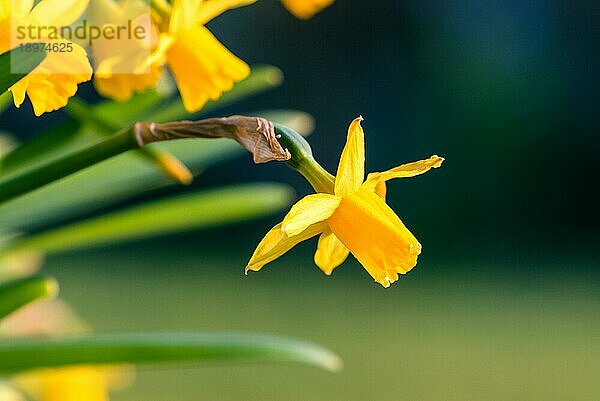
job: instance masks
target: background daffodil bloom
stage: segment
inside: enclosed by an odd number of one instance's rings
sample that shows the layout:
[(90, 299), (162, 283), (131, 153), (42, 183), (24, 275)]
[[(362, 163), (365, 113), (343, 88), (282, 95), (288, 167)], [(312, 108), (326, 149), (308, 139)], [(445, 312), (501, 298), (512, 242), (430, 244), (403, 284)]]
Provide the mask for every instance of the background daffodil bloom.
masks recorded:
[(169, 26), (169, 31), (161, 35), (161, 51), (165, 53), (166, 61), (173, 74), (180, 92), (186, 110), (192, 112), (200, 110), (208, 100), (216, 100), (226, 91), (230, 90), (235, 83), (247, 78), (250, 73), (250, 67), (221, 44), (204, 25), (222, 13), (230, 9), (253, 3), (257, 0), (175, 0)]
[[(251, 4), (257, 0), (175, 0), (168, 16), (158, 24), (159, 35), (157, 43), (153, 45), (152, 54), (136, 66), (140, 73), (119, 73), (114, 70), (118, 65), (114, 61), (114, 55), (107, 51), (99, 55), (97, 76), (95, 80), (96, 87), (101, 94), (117, 100), (125, 100), (133, 94), (155, 86), (164, 69), (165, 64), (170, 68), (178, 87), (184, 106), (188, 112), (197, 112), (210, 100), (216, 100), (225, 92), (231, 89), (235, 83), (247, 78), (250, 73), (250, 67), (221, 44), (204, 25), (227, 10)], [(111, 0), (104, 0), (105, 3), (113, 3), (113, 13), (125, 13), (124, 9)], [(143, 54), (145, 48), (131, 49), (136, 54)]]
[[(64, 52), (49, 52), (40, 65), (10, 88), (13, 95), (14, 103), (18, 108), (25, 99), (26, 95), (30, 98), (36, 116), (62, 108), (67, 104), (69, 98), (75, 94), (80, 83), (90, 80), (92, 75), (92, 69), (84, 49), (80, 46), (64, 39), (27, 38), (25, 41), (65, 44), (72, 46), (72, 51)], [(42, 27), (57, 27), (68, 26), (77, 20), (86, 9), (89, 1), (85, 0), (42, 0), (33, 7), (35, 1), (31, 0), (16, 1), (12, 0), (0, 0), (0, 55), (14, 48), (16, 43), (11, 38), (11, 25)]]
[(158, 31), (152, 22), (147, 3), (141, 0), (122, 0), (118, 2), (114, 0), (94, 0), (91, 15), (92, 23), (96, 26), (124, 26), (131, 23), (135, 30), (139, 27), (148, 34), (143, 40), (127, 37), (116, 39), (103, 39), (97, 40), (92, 48), (92, 53), (94, 61), (94, 86), (101, 95), (120, 101), (128, 100), (134, 94), (156, 86), (163, 72), (163, 66), (157, 62), (149, 63), (149, 56), (158, 44)]
[(303, 19), (308, 19), (312, 17), (323, 9), (331, 5), (335, 0), (282, 0), (283, 5), (293, 14), (298, 18)]
[(365, 181), (365, 165), (364, 134), (360, 117), (352, 122), (348, 131), (347, 143), (342, 153), (335, 181), (334, 194), (320, 193), (307, 196), (294, 205), (281, 223), (270, 230), (258, 246), (245, 271), (258, 271), (266, 264), (276, 259), (300, 242), (320, 234), (317, 250), (314, 259), (318, 267), (328, 275), (352, 253), (376, 281), (385, 287), (398, 280), (398, 274), (403, 274), (414, 268), (422, 246), (385, 201), (385, 182), (394, 178), (412, 177), (441, 166), (444, 159), (434, 155), (428, 159), (399, 166), (388, 171), (369, 174)]
[[(83, 365), (75, 366), (32, 370), (10, 378), (10, 389), (17, 390), (28, 396), (27, 400), (44, 401), (109, 401), (109, 390), (119, 390), (129, 385), (133, 377), (133, 373), (131, 369), (119, 366), (94, 366)], [(32, 304), (18, 311), (2, 321), (0, 325), (0, 335), (7, 338), (20, 337), (51, 337), (89, 331), (89, 329), (64, 302), (57, 300), (49, 300)], [(0, 400), (5, 401), (2, 397), (2, 388), (0, 385)]]
[(100, 368), (84, 366), (62, 368), (45, 370), (26, 374), (14, 379), (17, 386), (23, 388), (27, 394), (40, 401), (108, 401), (108, 389), (107, 376)]

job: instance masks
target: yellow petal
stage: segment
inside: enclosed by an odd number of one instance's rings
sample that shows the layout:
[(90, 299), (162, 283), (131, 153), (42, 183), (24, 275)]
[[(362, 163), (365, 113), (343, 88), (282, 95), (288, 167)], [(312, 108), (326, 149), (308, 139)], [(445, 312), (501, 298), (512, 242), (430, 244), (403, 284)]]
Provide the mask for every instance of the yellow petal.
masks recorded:
[(343, 263), (349, 255), (349, 251), (343, 243), (332, 233), (330, 229), (328, 229), (322, 233), (319, 238), (317, 250), (314, 256), (315, 263), (325, 274), (330, 275), (334, 269)]
[(71, 25), (73, 23), (82, 15), (87, 8), (90, 0), (43, 0), (36, 5), (31, 12), (31, 16), (42, 25), (49, 27), (58, 27)]
[(104, 372), (98, 368), (85, 366), (72, 367), (39, 371), (34, 373), (28, 373), (20, 376), (15, 380), (16, 384), (33, 397), (40, 400), (47, 401), (108, 401), (107, 382)]
[(303, 19), (308, 19), (312, 17), (324, 8), (332, 4), (335, 0), (282, 0), (283, 5), (293, 14), (298, 18)]
[(4, 382), (0, 382), (0, 400), (5, 401), (26, 401), (24, 395), (22, 394), (13, 387)]
[(157, 67), (153, 67), (150, 73), (146, 74), (116, 74), (110, 75), (94, 74), (94, 86), (100, 95), (119, 101), (124, 101), (130, 99), (135, 94), (156, 86), (159, 79), (164, 69)]
[(197, 24), (197, 20), (200, 8), (204, 2), (203, 0), (175, 0), (173, 4), (169, 26), (169, 31), (173, 33), (182, 31), (193, 28)]
[[(38, 67), (10, 88), (13, 95), (16, 107), (20, 106), (26, 94), (32, 102), (36, 116), (62, 108), (67, 104), (69, 98), (76, 93), (78, 84), (90, 80), (92, 75), (92, 69), (84, 49), (80, 45), (72, 44), (74, 51), (63, 53), (49, 52), (46, 57)], [(68, 43), (67, 41), (59, 40), (51, 43)]]
[(364, 133), (361, 125), (362, 117), (357, 117), (351, 124), (348, 130), (347, 141), (343, 151), (341, 157), (337, 172), (335, 184), (335, 195), (342, 197), (347, 196), (358, 190), (364, 180), (365, 168), (365, 150)]
[(204, 27), (199, 26), (177, 34), (167, 53), (167, 61), (177, 83), (185, 107), (188, 112), (194, 112), (200, 110), (208, 100), (216, 100), (225, 92), (231, 89), (235, 83), (245, 79), (251, 73), (248, 65), (234, 55), (226, 48)]
[(375, 172), (368, 175), (367, 179), (363, 185), (363, 187), (371, 191), (374, 191), (384, 198), (386, 190), (385, 183), (386, 181), (397, 178), (408, 178), (423, 174), (433, 168), (438, 168), (442, 165), (444, 158), (434, 155), (427, 159), (405, 164), (383, 172)]
[(14, 16), (23, 16), (29, 14), (34, 4), (34, 0), (0, 0), (0, 19), (10, 16), (11, 14)]
[(327, 228), (326, 223), (318, 223), (308, 227), (304, 231), (297, 235), (293, 236), (288, 236), (281, 228), (281, 222), (270, 230), (259, 244), (247, 265), (246, 272), (251, 271), (259, 271), (263, 266), (280, 257), (300, 242), (304, 241), (317, 235)]
[(228, 10), (252, 4), (258, 0), (207, 0), (202, 3), (199, 9), (197, 21), (196, 22), (203, 25), (207, 23), (221, 14)]
[(282, 222), (282, 230), (291, 236), (299, 234), (311, 225), (324, 221), (332, 215), (340, 203), (340, 198), (332, 195), (319, 193), (306, 196), (295, 204), (287, 214)]
[(332, 231), (359, 261), (376, 281), (385, 287), (387, 287), (398, 279), (398, 274), (404, 274), (410, 270), (416, 265), (421, 246), (417, 240), (397, 216), (381, 198), (372, 192), (361, 189), (349, 197), (344, 198), (335, 212), (327, 221)]

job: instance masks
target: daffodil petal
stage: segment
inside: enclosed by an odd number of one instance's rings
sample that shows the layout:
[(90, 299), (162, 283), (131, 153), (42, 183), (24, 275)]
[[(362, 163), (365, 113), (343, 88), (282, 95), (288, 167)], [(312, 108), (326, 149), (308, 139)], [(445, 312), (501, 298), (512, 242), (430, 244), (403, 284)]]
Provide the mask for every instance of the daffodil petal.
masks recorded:
[(130, 99), (135, 94), (156, 86), (158, 81), (162, 74), (163, 69), (159, 67), (152, 67), (151, 71), (146, 74), (117, 74), (105, 75), (96, 73), (94, 76), (94, 86), (100, 95), (120, 101), (124, 101)]
[[(5, 10), (0, 12), (0, 19), (6, 11), (10, 11), (13, 15), (17, 15), (21, 16), (29, 14), (32, 9), (34, 4), (34, 0), (2, 0), (0, 6), (0, 10)], [(5, 15), (10, 15), (9, 13)]]
[(34, 398), (46, 401), (81, 401), (84, 394), (85, 401), (108, 401), (107, 380), (103, 372), (100, 368), (85, 366), (79, 366), (44, 370), (37, 372), (27, 373), (19, 376), (14, 380), (17, 385)]
[(33, 9), (30, 15), (38, 22), (48, 27), (58, 27), (71, 25), (73, 23), (82, 15), (87, 8), (90, 0), (41, 0)]
[(259, 271), (265, 265), (278, 258), (284, 254), (299, 243), (304, 241), (317, 235), (327, 228), (326, 223), (318, 223), (308, 227), (298, 235), (292, 236), (288, 236), (281, 228), (281, 222), (270, 230), (259, 244), (247, 265), (246, 272), (251, 271)]
[(198, 13), (197, 22), (203, 25), (207, 23), (221, 14), (228, 10), (252, 4), (258, 0), (205, 0), (200, 7)]
[(312, 17), (324, 8), (330, 6), (335, 0), (282, 0), (282, 4), (293, 14), (298, 18), (303, 19), (308, 19)]
[(178, 32), (192, 28), (196, 23), (197, 16), (203, 0), (174, 0), (171, 14), (169, 30), (171, 32)]
[(384, 172), (378, 172), (370, 173), (363, 185), (363, 188), (375, 192), (385, 199), (386, 188), (385, 183), (386, 181), (397, 178), (408, 178), (423, 174), (433, 168), (438, 168), (442, 165), (444, 158), (434, 155), (427, 159), (409, 163), (393, 168)]
[(357, 117), (351, 124), (348, 130), (347, 141), (342, 153), (336, 176), (335, 185), (335, 195), (342, 197), (350, 195), (358, 189), (364, 181), (365, 169), (365, 146), (364, 133), (361, 125), (362, 117)]
[(325, 274), (330, 275), (334, 269), (343, 263), (347, 258), (349, 254), (348, 248), (332, 233), (329, 228), (320, 235), (318, 242), (318, 246), (314, 256), (315, 263)]
[(295, 204), (284, 218), (281, 229), (291, 236), (296, 235), (300, 233), (313, 224), (321, 222), (328, 218), (333, 214), (340, 203), (341, 199), (335, 196), (328, 194), (323, 194), (319, 193), (306, 196)]
[[(72, 52), (60, 53), (49, 52), (46, 57), (38, 67), (10, 88), (17, 108), (21, 104), (27, 94), (33, 105), (36, 116), (62, 108), (67, 104), (69, 98), (76, 93), (78, 85), (91, 79), (92, 69), (84, 49), (79, 45), (72, 43)], [(52, 43), (69, 43), (68, 41), (60, 40)]]
[(250, 67), (234, 55), (226, 48), (204, 27), (199, 26), (184, 32), (179, 32), (167, 52), (168, 65), (172, 71), (178, 86), (185, 107), (188, 112), (194, 112), (200, 110), (208, 100), (216, 100), (226, 91), (230, 90), (234, 84), (246, 78), (250, 73)]
[(335, 212), (327, 221), (332, 231), (359, 261), (373, 278), (383, 286), (387, 287), (398, 279), (398, 274), (403, 274), (411, 270), (417, 264), (417, 258), (421, 251), (421, 246), (417, 240), (404, 225), (399, 218), (379, 196), (372, 192), (361, 189), (351, 196), (344, 198)]

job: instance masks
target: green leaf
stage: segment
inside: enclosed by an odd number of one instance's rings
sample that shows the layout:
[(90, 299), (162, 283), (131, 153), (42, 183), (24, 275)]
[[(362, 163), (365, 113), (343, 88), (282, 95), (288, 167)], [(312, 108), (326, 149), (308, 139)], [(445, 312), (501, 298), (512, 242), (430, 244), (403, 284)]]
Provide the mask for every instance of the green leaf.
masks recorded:
[[(151, 165), (144, 160), (128, 154), (112, 158), (57, 182), (4, 204), (0, 205), (0, 227), (20, 231), (56, 223), (68, 216), (73, 216), (119, 202), (149, 190), (171, 185), (172, 181), (166, 178)], [(245, 150), (235, 142), (227, 140), (212, 140), (190, 139), (152, 145), (157, 148), (169, 151), (188, 166), (196, 174), (224, 161), (244, 154)], [(312, 129), (312, 117), (304, 112), (285, 110), (273, 110), (253, 113), (297, 129), (300, 132), (309, 134)]]
[(24, 167), (31, 167), (37, 163), (52, 160), (69, 153), (79, 148), (83, 145), (79, 133), (83, 125), (74, 120), (69, 120), (52, 127), (43, 134), (35, 137), (26, 142), (5, 155), (0, 160), (0, 176), (7, 175)]
[[(47, 53), (38, 51), (32, 52), (28, 52), (21, 48), (17, 48), (0, 55), (0, 94), (6, 92), (10, 87), (16, 83), (40, 64), (45, 57)], [(15, 70), (15, 74), (11, 72)]]
[[(23, 144), (0, 160), (0, 175), (11, 173), (19, 169), (50, 160), (55, 159), (96, 141), (101, 134), (90, 124), (84, 124), (71, 119), (52, 128), (48, 131)], [(161, 122), (185, 118), (191, 116), (184, 110), (180, 99), (169, 97), (169, 92), (162, 90), (151, 90), (135, 96), (125, 102), (117, 102), (109, 100), (101, 102), (91, 107), (94, 113), (98, 113), (98, 118), (111, 122), (120, 127), (125, 127), (137, 121), (150, 121)], [(235, 85), (233, 89), (223, 95), (219, 100), (208, 103), (201, 113), (205, 114), (226, 106), (277, 86), (282, 82), (282, 72), (274, 66), (255, 66), (249, 78)]]
[(315, 366), (331, 371), (338, 371), (341, 367), (341, 360), (331, 351), (315, 344), (277, 336), (252, 334), (216, 333), (163, 333), (159, 334), (130, 334), (92, 335), (67, 338), (41, 340), (13, 340), (0, 342), (0, 374), (11, 374), (29, 369), (58, 367), (83, 364), (88, 365), (105, 364), (159, 364), (181, 362), (195, 363), (220, 361), (235, 362), (296, 362)]
[(43, 277), (32, 277), (1, 284), (0, 287), (0, 319), (3, 318), (22, 307), (36, 300), (55, 297), (58, 293), (58, 285), (55, 279)]
[(248, 220), (268, 215), (287, 206), (292, 201), (292, 191), (286, 186), (275, 184), (247, 184), (187, 194), (151, 202), (48, 231), (26, 238), (10, 247), (8, 251), (35, 250), (51, 253), (96, 246), (128, 240), (148, 237), (196, 229), (212, 227)]

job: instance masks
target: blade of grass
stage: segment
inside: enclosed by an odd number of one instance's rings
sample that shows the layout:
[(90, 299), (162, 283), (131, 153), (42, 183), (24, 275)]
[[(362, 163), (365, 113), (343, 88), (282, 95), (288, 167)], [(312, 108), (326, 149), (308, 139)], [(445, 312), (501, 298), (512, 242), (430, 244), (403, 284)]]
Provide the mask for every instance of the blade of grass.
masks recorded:
[(39, 368), (48, 368), (84, 364), (145, 364), (227, 362), (291, 362), (307, 364), (335, 372), (341, 368), (341, 360), (332, 351), (312, 343), (271, 335), (223, 333), (170, 333), (150, 334), (133, 334), (93, 335), (67, 338), (40, 340), (7, 340), (0, 342), (0, 374), (13, 374), (21, 371)]
[(0, 284), (0, 320), (24, 306), (39, 299), (52, 298), (58, 295), (58, 284), (55, 279), (43, 277), (31, 277), (6, 283)]
[(37, 234), (23, 239), (8, 246), (5, 253), (27, 250), (34, 250), (49, 253), (54, 253), (83, 248), (99, 246), (112, 243), (196, 229), (218, 226), (252, 219), (268, 215), (287, 206), (292, 201), (292, 191), (286, 186), (275, 184), (246, 184), (178, 196), (151, 202)]

